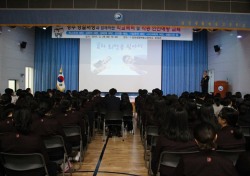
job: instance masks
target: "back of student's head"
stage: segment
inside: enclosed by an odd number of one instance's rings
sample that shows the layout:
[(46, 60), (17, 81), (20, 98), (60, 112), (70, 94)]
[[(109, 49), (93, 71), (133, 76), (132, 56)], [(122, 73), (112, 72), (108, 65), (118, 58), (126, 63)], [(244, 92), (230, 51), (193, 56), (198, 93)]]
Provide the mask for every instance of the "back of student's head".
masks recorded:
[(60, 106), (61, 112), (67, 112), (71, 106), (71, 102), (70, 101), (65, 99), (66, 100), (62, 100)]
[(242, 98), (242, 96), (241, 92), (236, 92), (235, 94), (236, 98)]
[(216, 106), (220, 106), (221, 104), (221, 98), (219, 97), (214, 97), (214, 103)]
[(216, 131), (213, 125), (209, 123), (205, 122), (203, 122), (194, 127), (193, 135), (194, 133), (194, 137), (198, 145), (201, 150), (211, 150), (216, 148)]
[(39, 104), (37, 110), (37, 111), (40, 116), (40, 117), (44, 117), (46, 113), (47, 113), (52, 109), (52, 105), (50, 101), (48, 100), (42, 100)]
[(1, 97), (0, 104), (2, 105), (6, 105), (11, 103), (11, 96), (10, 95), (5, 93), (5, 95), (4, 93)]
[(218, 116), (220, 117), (218, 118), (224, 119), (226, 122), (228, 126), (236, 126), (239, 116), (238, 110), (237, 112), (235, 109), (228, 107), (223, 107), (220, 112)]
[(185, 142), (190, 140), (191, 138), (191, 137), (188, 125), (188, 115), (185, 109), (180, 105), (176, 105), (172, 107), (171, 107), (168, 114), (167, 115), (165, 123), (163, 126), (163, 134), (164, 134), (166, 138), (171, 139), (169, 140), (181, 141)]
[(21, 108), (23, 109), (18, 109), (14, 112), (14, 116), (15, 126), (16, 130), (22, 134), (26, 134), (30, 133), (31, 124), (32, 122), (32, 118), (31, 111), (27, 108)]
[(238, 128), (237, 124), (239, 116), (238, 110), (237, 112), (235, 109), (228, 107), (223, 107), (218, 116), (219, 118), (219, 122), (221, 126), (229, 126), (234, 127), (231, 133), (232, 133), (232, 134), (236, 139), (240, 139), (243, 138), (243, 134), (241, 130)]
[(211, 123), (215, 125), (217, 123), (216, 118), (214, 114), (214, 110), (212, 106), (213, 105), (207, 104), (205, 103), (200, 109), (199, 117), (202, 122), (207, 122)]
[(9, 94), (8, 95), (12, 96), (14, 92), (13, 89), (7, 88), (5, 90), (5, 94)]
[(114, 96), (117, 92), (118, 91), (114, 88), (112, 88), (109, 90), (109, 94), (112, 96)]

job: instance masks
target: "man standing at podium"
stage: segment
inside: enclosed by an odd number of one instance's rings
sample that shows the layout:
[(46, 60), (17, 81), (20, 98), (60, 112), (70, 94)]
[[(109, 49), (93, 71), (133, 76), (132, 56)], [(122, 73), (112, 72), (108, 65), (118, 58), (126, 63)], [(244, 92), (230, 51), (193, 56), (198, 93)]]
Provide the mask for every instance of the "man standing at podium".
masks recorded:
[(203, 74), (203, 78), (202, 76), (201, 83), (202, 93), (208, 93), (208, 87), (209, 77), (207, 71), (204, 71)]

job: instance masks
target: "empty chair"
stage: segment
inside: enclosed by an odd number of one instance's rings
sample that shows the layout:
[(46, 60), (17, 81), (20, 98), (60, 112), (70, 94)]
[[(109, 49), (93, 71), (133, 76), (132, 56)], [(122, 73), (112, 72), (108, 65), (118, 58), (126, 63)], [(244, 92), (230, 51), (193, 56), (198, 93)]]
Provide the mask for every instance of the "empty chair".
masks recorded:
[(47, 176), (49, 175), (48, 172), (43, 155), (39, 153), (19, 154), (7, 153), (1, 152), (1, 160), (2, 164), (5, 169), (6, 174), (9, 176), (13, 176), (18, 175), (23, 172), (32, 174), (39, 175), (42, 173)]
[(106, 127), (110, 130), (111, 130), (110, 126), (111, 127), (114, 129), (114, 127), (122, 128), (120, 130), (122, 138), (123, 138), (124, 127), (123, 118), (122, 119), (123, 115), (122, 112), (118, 111), (109, 111), (111, 112), (107, 112), (104, 119), (103, 130), (103, 140), (105, 139), (106, 133)]

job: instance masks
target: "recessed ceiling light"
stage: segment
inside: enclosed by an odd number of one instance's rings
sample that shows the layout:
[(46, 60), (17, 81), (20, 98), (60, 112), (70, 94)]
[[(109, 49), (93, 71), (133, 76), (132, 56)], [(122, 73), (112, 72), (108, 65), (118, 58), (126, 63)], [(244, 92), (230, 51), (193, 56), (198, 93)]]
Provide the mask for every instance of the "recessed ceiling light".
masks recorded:
[(237, 38), (242, 38), (242, 36), (241, 35), (237, 35)]

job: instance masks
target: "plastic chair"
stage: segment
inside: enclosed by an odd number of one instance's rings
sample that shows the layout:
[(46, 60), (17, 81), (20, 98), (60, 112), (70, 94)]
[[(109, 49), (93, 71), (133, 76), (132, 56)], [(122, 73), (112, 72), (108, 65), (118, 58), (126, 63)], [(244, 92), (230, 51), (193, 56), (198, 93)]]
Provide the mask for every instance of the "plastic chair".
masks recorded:
[(103, 141), (105, 140), (106, 132), (106, 127), (115, 126), (121, 126), (121, 133), (123, 141), (124, 139), (124, 127), (123, 116), (122, 112), (118, 111), (110, 111), (105, 114), (103, 128)]
[[(47, 137), (44, 139), (44, 143), (46, 147), (46, 149), (50, 150), (51, 149), (61, 149), (63, 152), (62, 156), (61, 157), (61, 158), (55, 160), (50, 158), (50, 160), (56, 162), (58, 164), (63, 164), (63, 168), (65, 168), (66, 161), (68, 161), (68, 166), (70, 167), (70, 164), (68, 158), (66, 149), (64, 141), (62, 136), (58, 135), (56, 135), (54, 136)], [(65, 171), (64, 170), (65, 169), (61, 169), (63, 170), (63, 175), (64, 176)], [(71, 167), (70, 169), (69, 167), (70, 173), (71, 175)], [(49, 152), (48, 153), (49, 155)]]
[[(153, 143), (151, 142), (155, 142), (156, 144), (156, 140), (153, 140), (157, 138), (154, 138), (159, 136), (158, 132), (158, 128), (160, 127), (156, 126), (147, 126), (145, 129), (144, 144), (144, 159), (147, 160), (148, 160), (147, 155), (148, 157), (147, 152), (147, 151), (151, 151), (152, 145)], [(148, 138), (150, 140), (150, 144), (148, 140)]]
[(240, 154), (243, 152), (245, 152), (245, 150), (215, 150), (222, 155), (224, 157), (232, 161), (234, 165), (235, 165), (238, 159)]
[[(157, 172), (157, 175), (159, 175), (160, 167), (162, 165), (164, 166), (176, 168), (179, 162), (180, 158), (184, 155), (186, 155), (194, 153), (198, 153), (200, 151), (163, 151), (160, 156)], [(151, 169), (151, 159), (153, 158), (150, 158), (149, 171), (148, 169), (149, 175), (153, 175)]]
[(48, 172), (44, 158), (42, 154), (38, 153), (21, 154), (17, 154), (1, 152), (0, 154), (1, 156), (1, 161), (3, 166), (6, 170), (7, 176), (8, 174), (8, 170), (15, 171), (28, 171), (36, 169), (43, 169), (44, 171), (44, 175), (48, 176), (49, 175)]
[[(65, 133), (66, 137), (74, 137), (79, 136), (80, 139), (79, 144), (80, 145), (72, 146), (72, 150), (74, 151), (78, 151), (80, 152), (80, 156), (79, 161), (80, 159), (80, 165), (82, 164), (83, 156), (84, 153), (82, 152), (84, 152), (83, 149), (82, 135), (80, 126), (63, 126), (63, 130)], [(86, 151), (86, 146), (85, 149)]]

